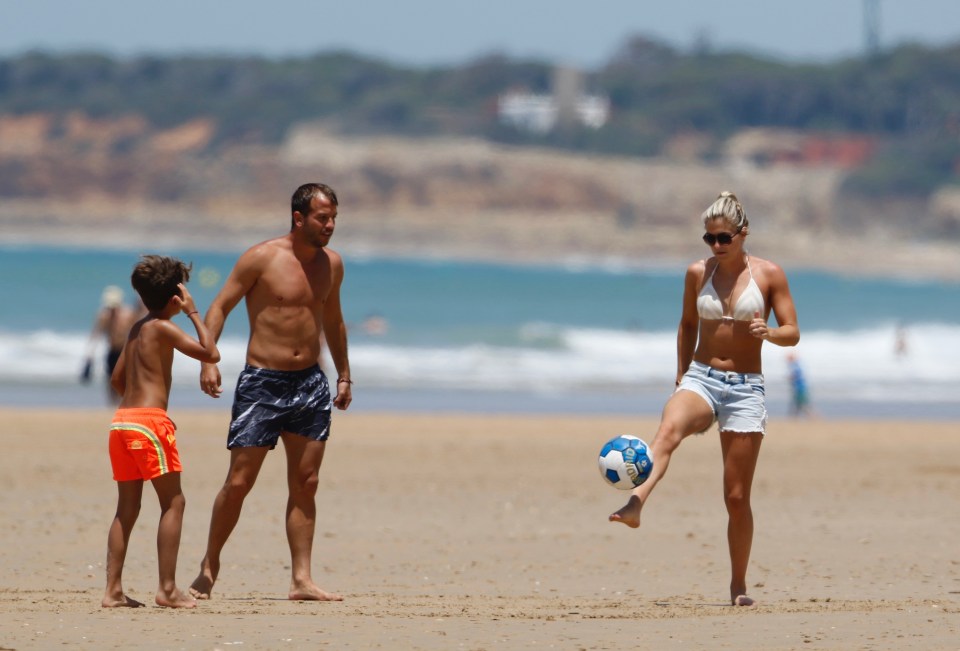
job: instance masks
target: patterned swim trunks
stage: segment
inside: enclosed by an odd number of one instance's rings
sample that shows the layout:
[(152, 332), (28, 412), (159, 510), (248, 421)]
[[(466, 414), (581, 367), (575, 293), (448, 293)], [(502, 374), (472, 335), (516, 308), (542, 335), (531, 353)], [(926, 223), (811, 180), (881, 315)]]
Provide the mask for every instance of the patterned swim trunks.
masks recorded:
[(298, 371), (281, 371), (254, 367), (247, 365), (239, 376), (235, 393), (227, 445), (229, 449), (241, 447), (275, 447), (282, 432), (293, 433), (313, 440), (324, 441), (329, 437), (332, 402), (327, 378), (318, 365)]

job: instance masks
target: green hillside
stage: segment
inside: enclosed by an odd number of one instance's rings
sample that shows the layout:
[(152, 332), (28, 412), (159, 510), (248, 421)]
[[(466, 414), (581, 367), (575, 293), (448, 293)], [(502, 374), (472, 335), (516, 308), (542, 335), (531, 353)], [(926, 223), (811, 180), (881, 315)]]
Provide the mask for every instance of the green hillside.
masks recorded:
[[(960, 154), (960, 45), (937, 49), (905, 46), (869, 59), (850, 59), (824, 64), (793, 64), (741, 53), (683, 52), (643, 37), (631, 38), (603, 67), (583, 72), (583, 88), (610, 99), (610, 120), (600, 129), (580, 127), (536, 135), (506, 125), (497, 119), (496, 98), (507, 89), (522, 88), (538, 93), (550, 93), (553, 70), (548, 62), (489, 57), (456, 67), (411, 68), (339, 51), (292, 59), (201, 57), (145, 57), (122, 59), (91, 53), (60, 54), (30, 53), (0, 60), (0, 115), (81, 112), (93, 117), (140, 115), (158, 130), (201, 118), (214, 120), (217, 131), (208, 146), (211, 152), (228, 143), (279, 143), (293, 123), (318, 121), (344, 134), (445, 135), (471, 136), (512, 144), (533, 144), (586, 152), (641, 156), (658, 156), (678, 134), (701, 134), (713, 143), (749, 126), (871, 136), (878, 145), (871, 161), (847, 177), (845, 191), (865, 195), (889, 194), (923, 196), (942, 185), (956, 180)], [(718, 154), (708, 145), (697, 152), (702, 159)]]

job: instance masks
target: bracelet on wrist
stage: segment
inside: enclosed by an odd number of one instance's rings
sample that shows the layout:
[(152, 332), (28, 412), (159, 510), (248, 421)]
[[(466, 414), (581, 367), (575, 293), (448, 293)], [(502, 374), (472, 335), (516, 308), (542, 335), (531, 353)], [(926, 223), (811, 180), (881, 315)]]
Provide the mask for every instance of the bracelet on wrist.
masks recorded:
[(337, 384), (342, 383), (353, 384), (353, 381), (347, 378), (339, 377), (337, 379)]
[(200, 313), (196, 310), (189, 312), (185, 315), (189, 318), (191, 315)]

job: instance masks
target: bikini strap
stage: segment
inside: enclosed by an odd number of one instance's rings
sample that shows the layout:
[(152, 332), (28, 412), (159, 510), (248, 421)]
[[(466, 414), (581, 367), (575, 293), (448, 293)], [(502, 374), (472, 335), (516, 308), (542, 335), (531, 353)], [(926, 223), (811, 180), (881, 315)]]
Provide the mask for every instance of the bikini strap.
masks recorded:
[(719, 263), (717, 263), (709, 273), (707, 273), (708, 261), (707, 259), (701, 260), (704, 264), (705, 269), (704, 278), (699, 289), (701, 293), (703, 290), (711, 280), (714, 273)]
[(705, 277), (704, 284), (711, 279), (719, 265), (719, 260), (716, 263), (707, 275), (706, 270), (709, 260), (704, 259), (705, 271)]

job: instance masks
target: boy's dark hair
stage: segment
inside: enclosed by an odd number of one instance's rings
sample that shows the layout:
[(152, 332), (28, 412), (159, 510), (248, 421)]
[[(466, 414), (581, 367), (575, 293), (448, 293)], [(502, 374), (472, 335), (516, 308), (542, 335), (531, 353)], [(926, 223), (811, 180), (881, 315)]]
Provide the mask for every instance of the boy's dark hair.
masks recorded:
[(332, 205), (338, 206), (338, 199), (334, 190), (326, 184), (318, 183), (308, 183), (300, 186), (294, 193), (291, 200), (291, 229), (293, 228), (292, 213), (299, 212), (304, 216), (309, 213), (312, 199), (316, 196), (321, 194), (327, 198)]
[(175, 258), (156, 255), (143, 255), (131, 274), (131, 283), (146, 307), (152, 311), (162, 310), (173, 296), (181, 296), (178, 283), (186, 283), (189, 279), (192, 264), (186, 264)]

